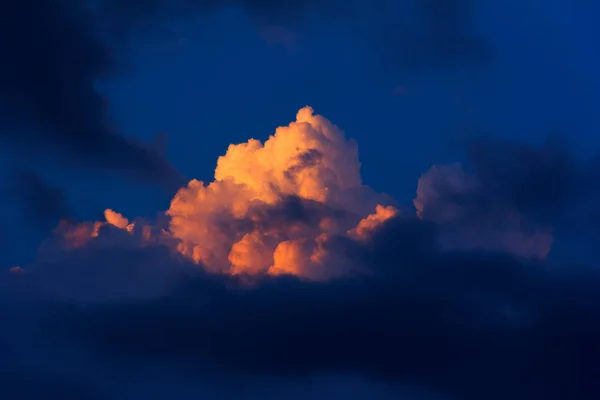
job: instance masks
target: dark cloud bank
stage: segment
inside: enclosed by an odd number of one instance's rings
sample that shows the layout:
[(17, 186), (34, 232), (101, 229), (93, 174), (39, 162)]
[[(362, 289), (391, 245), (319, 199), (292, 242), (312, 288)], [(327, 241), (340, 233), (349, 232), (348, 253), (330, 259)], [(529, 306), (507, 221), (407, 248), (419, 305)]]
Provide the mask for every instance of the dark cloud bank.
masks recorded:
[[(357, 374), (394, 385), (408, 384), (427, 388), (461, 399), (562, 399), (567, 398), (594, 399), (600, 392), (593, 368), (600, 354), (596, 338), (600, 332), (599, 286), (600, 276), (596, 270), (552, 268), (548, 265), (520, 262), (509, 256), (467, 252), (440, 252), (435, 249), (435, 226), (412, 219), (392, 221), (366, 248), (348, 243), (344, 248), (369, 268), (370, 276), (319, 284), (281, 278), (266, 280), (252, 288), (237, 287), (236, 283), (207, 277), (188, 280), (169, 295), (150, 301), (70, 308), (45, 321), (48, 335), (57, 335), (56, 329), (70, 341), (82, 342), (113, 363), (128, 365), (168, 365), (192, 370), (214, 379), (271, 378), (298, 379), (323, 374)], [(136, 260), (122, 257), (118, 262), (125, 268)]]
[[(319, 284), (285, 277), (263, 279), (249, 285), (247, 281), (206, 275), (183, 261), (176, 261), (161, 247), (136, 248), (99, 246), (80, 250), (72, 259), (39, 264), (42, 280), (58, 294), (67, 294), (67, 285), (79, 289), (68, 293), (75, 298), (86, 291), (84, 281), (91, 281), (97, 293), (94, 301), (54, 300), (42, 307), (40, 333), (55, 346), (78, 346), (114, 367), (138, 370), (145, 367), (172, 368), (220, 383), (262, 379), (296, 381), (322, 375), (358, 375), (391, 388), (404, 386), (421, 387), (454, 399), (597, 399), (600, 389), (595, 373), (600, 351), (597, 339), (600, 334), (600, 273), (597, 269), (548, 261), (527, 261), (500, 251), (464, 250), (441, 250), (438, 244), (449, 223), (457, 229), (474, 223), (469, 219), (437, 220), (433, 217), (448, 208), (465, 207), (485, 221), (510, 209), (537, 223), (568, 221), (563, 215), (593, 189), (592, 168), (551, 147), (535, 149), (523, 145), (500, 143), (474, 145), (469, 171), (478, 184), (454, 194), (444, 182), (438, 181), (439, 195), (428, 205), (429, 219), (403, 215), (388, 222), (369, 242), (361, 243), (344, 238), (330, 242), (331, 249), (362, 267), (363, 274)], [(12, 276), (9, 285), (16, 293), (26, 289), (35, 278), (36, 271)], [(156, 281), (165, 284), (152, 295), (142, 290)], [(138, 296), (128, 300), (114, 300), (119, 290)], [(301, 215), (317, 211), (306, 208)], [(502, 148), (503, 154), (488, 153)], [(505, 185), (501, 191), (495, 182)]]

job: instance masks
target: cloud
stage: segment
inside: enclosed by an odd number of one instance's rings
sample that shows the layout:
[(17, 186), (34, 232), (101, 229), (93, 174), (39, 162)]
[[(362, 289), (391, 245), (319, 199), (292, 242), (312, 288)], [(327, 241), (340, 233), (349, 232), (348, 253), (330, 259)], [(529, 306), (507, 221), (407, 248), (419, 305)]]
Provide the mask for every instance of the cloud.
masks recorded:
[(590, 219), (595, 215), (593, 204), (598, 200), (598, 192), (594, 183), (599, 175), (597, 160), (582, 162), (575, 158), (568, 148), (557, 142), (550, 141), (539, 147), (511, 141), (490, 139), (473, 141), (469, 147), (468, 158), (466, 165), (457, 164), (435, 165), (420, 178), (414, 203), (419, 217), (436, 222), (446, 230), (443, 240), (446, 246), (455, 247), (468, 246), (491, 250), (506, 250), (524, 257), (543, 258), (547, 256), (554, 240), (555, 231), (568, 227), (572, 234), (581, 220)]
[[(106, 399), (104, 389), (90, 385), (75, 376), (66, 376), (59, 372), (68, 357), (64, 353), (60, 363), (56, 363), (52, 370), (41, 365), (49, 361), (48, 348), (45, 341), (39, 339), (39, 327), (41, 310), (48, 310), (48, 304), (42, 305), (38, 302), (39, 297), (28, 291), (28, 296), (24, 296), (23, 286), (19, 284), (27, 277), (23, 275), (16, 275), (0, 274), (0, 319), (2, 326), (0, 337), (0, 397), (4, 399), (34, 400), (38, 399), (59, 400), (69, 400), (90, 399), (95, 400)], [(53, 347), (58, 350), (60, 346)]]
[[(432, 249), (477, 251), (509, 254), (527, 259), (545, 259), (555, 241), (554, 230), (563, 224), (562, 210), (567, 209), (587, 191), (583, 188), (592, 182), (589, 169), (551, 147), (537, 149), (508, 143), (474, 143), (466, 169), (461, 164), (435, 165), (420, 178), (414, 202), (416, 213), (407, 210), (400, 212), (391, 197), (376, 192), (362, 183), (357, 144), (346, 137), (341, 129), (307, 106), (299, 110), (294, 121), (277, 129), (264, 143), (254, 139), (244, 143), (230, 145), (225, 154), (218, 159), (213, 182), (191, 181), (176, 193), (160, 221), (130, 219), (110, 209), (105, 210), (105, 221), (62, 222), (40, 249), (37, 263), (59, 265), (77, 264), (90, 253), (119, 249), (126, 252), (162, 251), (159, 262), (169, 265), (173, 259), (197, 265), (197, 269), (213, 273), (260, 279), (266, 276), (293, 275), (312, 280), (327, 280), (355, 275), (368, 275), (373, 271), (357, 261), (357, 249), (368, 245), (389, 220), (416, 220), (410, 227), (424, 234), (430, 223), (436, 232), (421, 237), (410, 231), (402, 240), (413, 245), (413, 252), (427, 244)], [(106, 262), (105, 255), (99, 253), (91, 265)], [(552, 187), (549, 182), (573, 193), (568, 195)], [(492, 148), (500, 150), (501, 156), (490, 152)], [(580, 187), (581, 196), (574, 193)]]
[(254, 139), (229, 147), (226, 153), (217, 160), (214, 182), (207, 184), (193, 179), (176, 193), (165, 213), (166, 223), (130, 219), (110, 209), (105, 211), (105, 221), (62, 222), (51, 239), (42, 246), (39, 257), (59, 264), (66, 257), (93, 249), (122, 248), (139, 249), (156, 245), (165, 247), (178, 257), (183, 257), (212, 273), (253, 276), (292, 274), (309, 279), (321, 280), (352, 273), (354, 268), (350, 259), (332, 250), (352, 236), (364, 241), (384, 222), (396, 214), (392, 199), (362, 184), (356, 142), (346, 139), (341, 129), (305, 106), (297, 113), (296, 120), (287, 126), (280, 127), (263, 143)]
[[(208, 184), (193, 180), (174, 195), (165, 221), (132, 220), (112, 210), (105, 211), (105, 221), (62, 224), (41, 248), (35, 263), (5, 277), (9, 289), (52, 301), (52, 310), (43, 313), (41, 332), (55, 343), (75, 343), (112, 366), (182, 370), (214, 381), (266, 379), (296, 381), (322, 376), (357, 376), (395, 388), (411, 386), (459, 399), (596, 399), (600, 390), (590, 366), (600, 355), (595, 339), (600, 333), (599, 270), (543, 260), (552, 241), (537, 240), (536, 226), (548, 230), (567, 221), (571, 206), (595, 191), (586, 187), (593, 182), (592, 168), (551, 147), (536, 148), (508, 143), (475, 143), (468, 163), (435, 166), (420, 178), (413, 212), (384, 203), (389, 199), (362, 184), (357, 147), (338, 127), (306, 106), (289, 125), (278, 128), (264, 143), (254, 140), (231, 146), (217, 162), (214, 181)], [(555, 190), (551, 182), (569, 192)]]
[[(86, 308), (53, 321), (54, 326), (64, 326), (74, 339), (83, 340), (109, 359), (143, 364), (172, 365), (194, 370), (203, 376), (250, 376), (290, 379), (328, 373), (347, 374), (358, 373), (368, 378), (401, 385), (409, 383), (463, 399), (510, 398), (559, 399), (577, 394), (577, 398), (595, 398), (599, 392), (593, 375), (580, 368), (592, 364), (599, 354), (593, 338), (600, 332), (600, 312), (596, 287), (600, 283), (597, 271), (576, 269), (553, 271), (539, 265), (523, 263), (509, 257), (470, 252), (439, 252), (429, 241), (425, 221), (400, 219), (395, 221), (368, 246), (355, 249), (371, 272), (370, 277), (343, 279), (320, 283), (277, 277), (250, 288), (209, 278), (192, 280), (159, 301)], [(403, 241), (409, 234), (414, 242)]]
[[(352, 139), (347, 139), (341, 129), (308, 107), (303, 107), (289, 125), (280, 127), (263, 143), (255, 139), (229, 146), (226, 153), (218, 159), (213, 182), (208, 183), (192, 180), (175, 194), (162, 222), (137, 220), (133, 221), (112, 210), (105, 210), (105, 221), (60, 224), (56, 236), (44, 245), (40, 255), (60, 258), (63, 252), (120, 246), (136, 249), (152, 246), (163, 246), (178, 257), (182, 256), (210, 273), (255, 277), (293, 275), (313, 280), (327, 280), (338, 277), (365, 273), (365, 267), (357, 263), (352, 249), (369, 242), (387, 221), (400, 217), (431, 222), (436, 230), (435, 245), (446, 250), (474, 249), (480, 251), (506, 253), (525, 258), (542, 259), (547, 257), (555, 240), (554, 229), (562, 225), (561, 210), (568, 208), (578, 195), (564, 195), (549, 185), (561, 185), (566, 190), (587, 186), (586, 169), (550, 148), (537, 149), (503, 143), (492, 144), (503, 153), (501, 157), (485, 153), (491, 150), (482, 143), (474, 145), (465, 171), (461, 164), (435, 165), (420, 178), (415, 199), (416, 215), (408, 210), (400, 212), (391, 197), (376, 192), (362, 183), (357, 145)], [(416, 239), (407, 237), (417, 248), (422, 245)], [(535, 197), (539, 190), (547, 192), (541, 197)]]
[[(476, 177), (466, 174), (460, 164), (435, 165), (420, 178), (416, 197), (414, 203), (420, 217), (434, 221), (447, 229), (441, 244), (446, 247), (460, 247), (465, 246), (495, 251), (507, 250), (519, 256), (544, 259), (548, 254), (553, 241), (552, 226), (546, 225), (539, 225), (534, 221), (529, 220), (513, 205), (495, 203), (499, 199), (491, 193), (486, 192), (486, 188)], [(509, 186), (505, 190), (511, 190)]]
[(315, 115), (309, 106), (298, 111), (296, 121), (285, 127), (280, 127), (265, 143), (252, 139), (245, 143), (230, 146), (226, 154), (218, 159), (215, 174), (215, 181), (207, 185), (194, 180), (175, 195), (167, 214), (171, 219), (169, 229), (173, 237), (180, 241), (180, 251), (214, 271), (223, 271), (223, 266), (230, 264), (231, 273), (294, 273), (310, 277), (327, 276), (322, 260), (325, 244), (334, 235), (342, 234), (357, 225), (362, 217), (373, 211), (378, 202), (387, 200), (362, 184), (356, 142), (346, 139), (340, 129), (321, 116)]
[(96, 22), (83, 3), (69, 0), (26, 0), (21, 2), (8, 2), (2, 6), (0, 14), (0, 35), (5, 38), (0, 45), (0, 137), (26, 153), (27, 157), (48, 161), (48, 151), (61, 156), (49, 156), (52, 161), (60, 160), (63, 155), (68, 155), (70, 160), (92, 168), (118, 171), (162, 185), (180, 178), (172, 166), (157, 152), (125, 137), (111, 127), (106, 117), (106, 102), (96, 89), (97, 80), (108, 76), (115, 71), (120, 61), (102, 39), (102, 30), (96, 26)]

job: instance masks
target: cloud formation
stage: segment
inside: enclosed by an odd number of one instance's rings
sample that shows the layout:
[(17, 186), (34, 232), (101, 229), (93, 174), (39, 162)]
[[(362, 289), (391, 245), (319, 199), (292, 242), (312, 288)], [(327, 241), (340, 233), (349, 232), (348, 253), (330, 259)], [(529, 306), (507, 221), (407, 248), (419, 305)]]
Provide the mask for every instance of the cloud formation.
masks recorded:
[(537, 225), (537, 221), (530, 221), (514, 207), (505, 207), (494, 203), (498, 198), (485, 191), (486, 189), (475, 176), (467, 175), (460, 164), (435, 165), (420, 178), (414, 204), (420, 217), (427, 220), (431, 220), (448, 230), (442, 239), (442, 246), (458, 248), (465, 246), (495, 251), (509, 251), (518, 256), (543, 259), (550, 251), (553, 240), (552, 227), (547, 225)]
[(161, 245), (214, 273), (256, 276), (289, 274), (320, 280), (350, 273), (353, 265), (347, 258), (330, 250), (340, 238), (366, 240), (381, 224), (398, 214), (389, 196), (377, 193), (362, 183), (356, 142), (346, 139), (343, 132), (324, 117), (315, 114), (309, 106), (299, 111), (294, 122), (275, 131), (264, 144), (254, 139), (229, 147), (226, 154), (218, 158), (214, 181), (208, 184), (193, 180), (175, 194), (167, 211), (168, 225), (161, 226), (140, 220), (132, 221), (110, 209), (105, 211), (105, 221), (75, 223), (63, 222), (55, 231), (56, 236), (44, 245), (40, 256), (55, 258), (57, 248), (66, 251), (126, 244), (133, 248)]
[(576, 159), (565, 144), (551, 139), (539, 147), (513, 141), (487, 139), (474, 141), (469, 145), (467, 164), (435, 165), (420, 178), (414, 203), (419, 217), (435, 222), (446, 231), (443, 240), (446, 246), (457, 248), (464, 246), (481, 248), (493, 251), (504, 250), (523, 257), (543, 259), (548, 255), (557, 233), (566, 228), (572, 234), (589, 226), (595, 215), (594, 205), (599, 198), (596, 182), (600, 171), (597, 159), (582, 161)]
[(438, 251), (430, 235), (436, 235), (426, 223), (415, 219), (393, 221), (370, 245), (353, 247), (361, 264), (369, 267), (370, 277), (340, 279), (325, 284), (277, 277), (261, 282), (258, 287), (247, 288), (208, 277), (190, 280), (158, 301), (85, 308), (54, 320), (52, 325), (65, 327), (72, 337), (84, 341), (110, 360), (147, 365), (172, 365), (195, 371), (203, 376), (227, 376), (230, 380), (246, 376), (294, 379), (326, 373), (356, 374), (395, 385), (409, 384), (460, 399), (503, 399), (507, 397), (528, 399), (595, 398), (599, 393), (595, 378), (587, 369), (600, 354), (593, 338), (600, 332), (600, 312), (596, 288), (600, 277), (595, 270), (550, 270), (539, 265), (520, 262), (510, 257), (479, 253)]
[[(131, 220), (112, 210), (105, 211), (105, 221), (62, 224), (41, 248), (36, 262), (8, 276), (7, 285), (11, 291), (52, 299), (52, 312), (43, 313), (41, 332), (59, 343), (78, 343), (93, 355), (116, 365), (174, 368), (217, 380), (272, 379), (295, 380), (324, 375), (358, 376), (397, 387), (413, 386), (458, 399), (596, 399), (600, 389), (590, 366), (600, 355), (595, 338), (600, 332), (599, 271), (572, 265), (557, 265), (544, 261), (553, 242), (553, 225), (564, 223), (566, 212), (585, 193), (590, 171), (553, 147), (537, 148), (513, 144), (474, 144), (468, 164), (434, 165), (419, 181), (413, 211), (396, 209), (389, 199), (362, 184), (356, 143), (346, 138), (341, 129), (306, 106), (288, 126), (279, 127), (264, 143), (253, 139), (230, 147), (217, 162), (214, 181), (208, 184), (194, 180), (178, 191), (166, 213), (167, 221)], [(576, 191), (567, 195), (554, 188), (554, 184)]]
[(585, 175), (575, 162), (555, 154), (551, 148), (537, 150), (494, 144), (506, 158), (496, 158), (482, 143), (471, 152), (470, 173), (461, 164), (435, 165), (420, 178), (414, 203), (417, 212), (399, 211), (390, 197), (376, 192), (362, 183), (357, 145), (338, 127), (309, 107), (298, 110), (295, 121), (279, 128), (263, 143), (255, 139), (229, 146), (226, 153), (218, 159), (213, 182), (208, 183), (192, 180), (175, 194), (161, 221), (131, 220), (111, 209), (105, 210), (105, 221), (62, 222), (40, 250), (40, 260), (59, 262), (66, 255), (114, 247), (135, 250), (159, 246), (177, 259), (182, 257), (210, 273), (255, 277), (292, 275), (314, 280), (325, 280), (358, 274), (369, 274), (369, 269), (357, 262), (355, 249), (369, 244), (386, 222), (400, 218), (415, 218), (425, 226), (432, 222), (436, 232), (433, 246), (445, 250), (473, 250), (496, 253), (508, 253), (521, 258), (542, 260), (547, 257), (554, 241), (553, 229), (561, 223), (560, 211), (569, 205), (569, 198), (545, 184), (579, 187), (576, 181)]
[(340, 129), (321, 116), (315, 115), (309, 106), (298, 111), (296, 121), (285, 127), (280, 127), (265, 143), (252, 139), (245, 143), (230, 146), (225, 155), (219, 158), (215, 172), (215, 181), (207, 185), (194, 180), (175, 195), (167, 212), (171, 220), (169, 229), (173, 237), (181, 241), (180, 251), (212, 270), (222, 270), (223, 266), (230, 264), (231, 273), (269, 274), (290, 273), (312, 277), (327, 275), (324, 264), (325, 247), (333, 235), (340, 235), (351, 229), (384, 198), (362, 184), (356, 142), (347, 140)]

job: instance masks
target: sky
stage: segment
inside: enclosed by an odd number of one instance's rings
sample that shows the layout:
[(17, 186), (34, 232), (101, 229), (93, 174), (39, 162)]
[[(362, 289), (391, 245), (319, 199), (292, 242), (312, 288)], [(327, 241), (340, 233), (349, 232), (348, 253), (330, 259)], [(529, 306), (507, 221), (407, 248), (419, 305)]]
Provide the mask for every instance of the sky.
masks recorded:
[(595, 337), (600, 331), (598, 228), (600, 121), (600, 51), (597, 47), (599, 4), (591, 0), (543, 0), (493, 2), (489, 0), (274, 1), (270, 0), (21, 0), (0, 5), (0, 163), (1, 245), (0, 340), (0, 397), (10, 399), (398, 399), (597, 399), (600, 391), (593, 372), (600, 353)]

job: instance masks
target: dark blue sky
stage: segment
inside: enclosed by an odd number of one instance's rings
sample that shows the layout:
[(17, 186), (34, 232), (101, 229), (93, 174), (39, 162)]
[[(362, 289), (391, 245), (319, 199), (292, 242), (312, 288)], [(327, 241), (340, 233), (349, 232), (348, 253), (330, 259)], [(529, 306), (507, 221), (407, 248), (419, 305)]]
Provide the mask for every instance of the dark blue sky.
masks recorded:
[[(101, 78), (95, 68), (107, 66), (71, 43), (66, 50), (86, 55), (64, 55), (54, 41), (30, 44), (26, 31), (13, 42), (29, 44), (11, 47), (0, 43), (0, 53), (14, 56), (0, 61), (0, 136), (5, 143), (0, 164), (7, 172), (1, 198), (0, 241), (4, 268), (35, 263), (37, 249), (61, 216), (78, 220), (101, 220), (103, 209), (111, 208), (131, 218), (152, 218), (168, 208), (175, 188), (165, 189), (164, 180), (189, 179), (212, 181), (217, 159), (229, 146), (255, 138), (265, 141), (278, 127), (288, 125), (302, 106), (309, 105), (357, 141), (363, 182), (377, 191), (391, 194), (399, 204), (412, 206), (418, 180), (434, 164), (466, 161), (468, 148), (478, 138), (505, 138), (524, 144), (542, 145), (551, 135), (560, 135), (577, 159), (596, 157), (600, 147), (600, 3), (591, 0), (476, 1), (467, 31), (479, 35), (485, 42), (485, 57), (445, 57), (424, 50), (407, 52), (408, 62), (391, 42), (403, 36), (378, 30), (376, 20), (354, 16), (358, 27), (325, 15), (332, 9), (309, 10), (310, 19), (292, 18), (273, 26), (262, 21), (264, 11), (243, 10), (236, 6), (190, 12), (168, 20), (161, 12), (130, 22), (150, 22), (148, 28), (132, 24), (131, 34), (119, 42), (110, 42), (119, 72)], [(186, 303), (189, 288), (177, 293), (158, 311), (146, 304), (135, 311), (119, 305), (98, 312), (70, 308), (57, 310), (66, 327), (81, 316), (77, 337), (96, 351), (123, 353), (137, 363), (140, 352), (158, 365), (135, 371), (139, 375), (128, 377), (132, 363), (105, 377), (107, 368), (101, 361), (88, 371), (71, 347), (68, 365), (57, 374), (110, 389), (119, 399), (181, 397), (204, 394), (207, 398), (241, 398), (239, 393), (186, 378), (204, 367), (193, 366), (190, 373), (188, 352), (216, 365), (242, 369), (240, 375), (254, 376), (253, 368), (267, 373), (253, 382), (247, 398), (394, 399), (399, 393), (409, 393), (408, 399), (474, 399), (483, 392), (464, 388), (465, 376), (443, 377), (443, 364), (470, 342), (448, 322), (451, 314), (469, 302), (468, 313), (459, 315), (459, 326), (476, 321), (483, 370), (499, 377), (530, 348), (528, 339), (542, 343), (533, 357), (536, 367), (547, 362), (544, 346), (562, 346), (561, 335), (586, 343), (575, 332), (576, 328), (600, 330), (600, 312), (593, 314), (595, 324), (568, 313), (594, 298), (593, 291), (579, 280), (581, 277), (514, 272), (517, 261), (480, 258), (480, 253), (452, 255), (430, 249), (432, 255), (423, 258), (418, 249), (428, 249), (430, 226), (393, 226), (378, 238), (382, 242), (353, 252), (377, 265), (376, 272), (388, 279), (380, 293), (371, 287), (332, 285), (333, 301), (322, 287), (289, 286), (289, 293), (274, 284), (226, 301), (210, 278), (199, 288), (215, 296), (215, 307), (199, 310)], [(8, 342), (30, 368), (54, 370), (55, 350), (29, 350), (20, 332), (31, 332), (30, 320), (4, 305), (0, 296), (0, 315), (16, 325), (0, 343)], [(397, 370), (363, 351), (341, 356), (346, 340), (371, 340), (379, 351), (396, 341), (394, 334), (417, 344), (398, 345), (408, 355)], [(53, 56), (42, 58), (36, 74), (48, 73), (50, 85), (18, 73), (28, 50), (56, 46), (57, 61), (47, 63)], [(293, 335), (292, 327), (305, 323), (310, 343), (290, 350), (282, 339), (260, 334), (271, 322)], [(509, 207), (495, 193), (496, 186), (483, 184), (473, 203), (455, 201), (460, 206)], [(166, 154), (146, 157), (136, 147), (119, 143), (120, 135), (154, 146), (160, 134), (166, 137)], [(546, 341), (537, 329), (511, 337), (512, 329), (537, 312), (547, 318), (539, 325), (556, 334)], [(551, 219), (542, 208), (534, 210), (514, 208), (541, 222), (571, 220), (562, 196)], [(425, 269), (414, 277), (415, 287), (388, 269), (404, 257)], [(307, 301), (307, 310), (298, 309), (295, 320), (279, 314), (269, 295), (283, 301)], [(507, 374), (506, 394), (551, 393), (534, 385), (523, 389), (515, 372)], [(394, 296), (415, 289), (418, 304), (436, 317), (422, 321), (418, 313)], [(526, 180), (527, 188), (507, 188), (507, 191), (534, 193), (548, 185), (561, 188), (562, 178)], [(590, 260), (572, 236), (561, 242), (569, 260)], [(97, 90), (108, 107), (108, 124), (119, 134), (113, 137), (94, 112)], [(164, 261), (162, 253), (119, 254), (114, 267), (139, 263), (139, 256)], [(544, 372), (530, 378), (536, 383), (566, 375), (564, 388), (578, 379), (561, 368), (560, 372)], [(93, 266), (117, 258), (113, 254), (65, 262), (66, 266)], [(421, 363), (420, 348), (442, 353), (439, 369)], [(429, 337), (430, 329), (439, 329), (450, 345), (443, 347), (413, 338)], [(256, 327), (243, 317), (247, 300), (265, 320)], [(330, 344), (337, 323), (361, 331)], [(569, 181), (568, 189), (582, 182), (593, 189), (572, 191), (573, 196), (597, 192), (596, 181)], [(225, 345), (229, 339), (257, 349), (233, 354)], [(369, 322), (390, 333), (382, 338), (360, 329)], [(511, 327), (497, 328), (496, 315), (485, 307), (497, 307)], [(188, 311), (214, 322), (203, 326), (185, 319)], [(568, 303), (555, 319), (549, 310), (558, 305), (553, 296)], [(290, 361), (268, 355), (268, 340)], [(143, 326), (159, 326), (155, 341), (150, 333), (143, 341)], [(91, 63), (77, 82), (79, 69), (58, 66)], [(316, 381), (296, 383), (306, 371), (317, 374)], [(449, 276), (443, 266), (457, 267), (465, 276)], [(214, 343), (215, 350), (195, 344), (195, 337)], [(479, 264), (489, 263), (490, 276), (478, 271)], [(499, 382), (487, 376), (477, 376), (485, 385)], [(474, 220), (486, 218), (485, 210), (474, 210)], [(494, 329), (501, 330), (501, 344), (496, 349)], [(385, 319), (399, 309), (407, 318)], [(289, 373), (293, 379), (286, 381), (269, 376)], [(574, 330), (561, 331), (563, 316)], [(155, 344), (162, 339), (175, 343), (170, 348)], [(219, 306), (231, 314), (232, 322), (221, 316)], [(32, 170), (33, 174), (13, 175), (12, 170)], [(476, 352), (466, 351), (470, 361), (480, 359)], [(227, 330), (248, 329), (248, 337)], [(160, 313), (170, 310), (185, 322)], [(19, 178), (31, 180), (32, 187), (19, 184)], [(403, 324), (414, 326), (408, 333), (397, 327)], [(584, 286), (572, 304), (570, 294)], [(314, 304), (331, 299), (324, 310)], [(339, 312), (349, 302), (356, 310)], [(365, 302), (351, 301), (367, 293)], [(36, 317), (44, 308), (31, 307)], [(178, 326), (188, 333), (173, 334)], [(176, 326), (164, 333), (160, 326)], [(350, 372), (338, 364), (347, 361)]]

